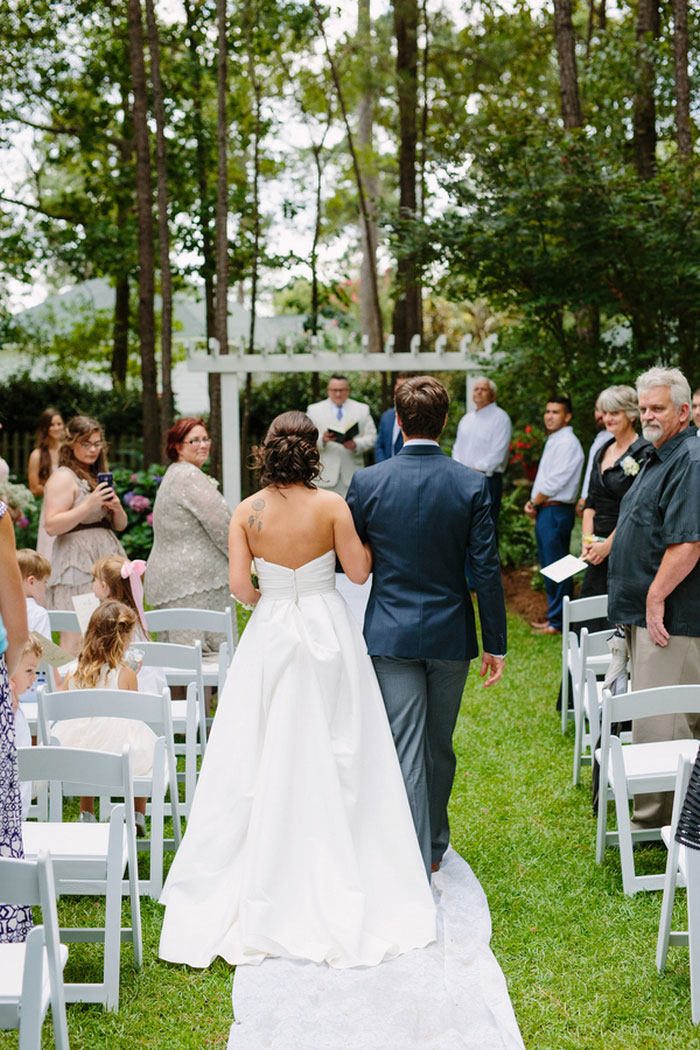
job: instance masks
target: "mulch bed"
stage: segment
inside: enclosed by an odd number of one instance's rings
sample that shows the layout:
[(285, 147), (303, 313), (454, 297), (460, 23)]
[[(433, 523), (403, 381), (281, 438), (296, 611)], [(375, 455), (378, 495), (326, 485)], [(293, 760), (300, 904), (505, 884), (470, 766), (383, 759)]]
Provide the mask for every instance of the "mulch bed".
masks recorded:
[(528, 621), (544, 621), (547, 617), (547, 602), (546, 595), (532, 590), (531, 584), (533, 573), (533, 566), (503, 569), (503, 580), (506, 603), (510, 612), (518, 614)]

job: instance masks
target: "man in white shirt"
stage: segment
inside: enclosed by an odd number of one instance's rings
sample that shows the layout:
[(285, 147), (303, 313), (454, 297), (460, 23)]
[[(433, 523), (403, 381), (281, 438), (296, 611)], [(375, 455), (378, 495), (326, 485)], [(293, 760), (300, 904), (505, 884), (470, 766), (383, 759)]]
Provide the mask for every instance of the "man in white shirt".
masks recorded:
[[(533, 485), (531, 497), (524, 506), (525, 513), (535, 522), (535, 532), (540, 566), (546, 566), (570, 553), (571, 534), (575, 518), (575, 507), (584, 455), (582, 447), (571, 428), (572, 406), (568, 397), (554, 397), (547, 402), (544, 417), (545, 427), (549, 434)], [(552, 634), (561, 633), (563, 599), (566, 594), (571, 598), (573, 582), (572, 578), (557, 584), (545, 577), (545, 586), (548, 602), (548, 621), (531, 623), (535, 629)]]
[[(367, 405), (349, 398), (350, 388), (347, 378), (340, 374), (333, 374), (328, 383), (328, 399), (307, 406), (307, 414), (319, 431), (318, 444), (321, 456), (322, 474), (318, 482), (320, 487), (330, 489), (345, 497), (354, 472), (364, 466), (364, 453), (373, 448), (376, 437), (376, 428)], [(349, 432), (353, 435), (345, 440), (338, 436)]]
[(697, 429), (698, 436), (700, 437), (700, 387), (693, 392), (691, 408), (693, 424)]
[(468, 412), (460, 421), (452, 454), (453, 459), (485, 475), (491, 502), (491, 516), (496, 528), (500, 510), (502, 491), (502, 477), (509, 453), (512, 428), (511, 422), (506, 412), (496, 404), (497, 387), (493, 381), (485, 377), (475, 379), (472, 396), (476, 411)]

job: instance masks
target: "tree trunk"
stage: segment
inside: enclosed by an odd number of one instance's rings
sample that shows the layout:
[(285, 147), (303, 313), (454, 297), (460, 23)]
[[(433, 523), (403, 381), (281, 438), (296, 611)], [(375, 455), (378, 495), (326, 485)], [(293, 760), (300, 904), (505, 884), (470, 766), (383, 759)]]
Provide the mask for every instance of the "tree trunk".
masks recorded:
[(362, 335), (368, 337), (368, 351), (379, 352), (382, 348), (375, 307), (373, 288), (376, 283), (376, 258), (377, 236), (376, 211), (378, 195), (378, 179), (374, 169), (373, 150), (373, 119), (375, 96), (372, 65), (370, 60), (372, 49), (372, 37), (370, 7), (370, 0), (358, 0), (358, 17), (357, 36), (359, 53), (367, 58), (361, 68), (362, 85), (358, 111), (357, 137), (359, 158), (367, 201), (368, 223), (364, 223), (360, 216), (360, 230), (362, 253), (359, 294), (360, 328)]
[[(228, 354), (228, 304), (227, 300), (229, 275), (228, 240), (227, 222), (228, 218), (227, 134), (228, 46), (227, 0), (217, 0), (218, 49), (217, 54), (217, 192), (215, 233), (216, 261), (215, 329), (220, 355)], [(218, 382), (210, 383), (210, 426), (213, 440), (218, 446), (218, 458), (221, 463), (221, 418), (222, 410), (220, 380), (217, 375)]]
[(575, 38), (572, 19), (572, 7), (571, 0), (554, 0), (554, 26), (559, 72), (559, 80), (562, 117), (565, 129), (580, 128), (583, 123), (579, 92), (575, 48)]
[[(312, 5), (323, 41), (326, 55), (341, 111), (346, 132), (349, 152), (351, 156), (358, 194), (360, 210), (365, 233), (368, 243), (372, 243), (371, 228), (371, 219), (358, 156), (349, 122), (346, 104), (337, 68), (332, 56), (325, 31), (323, 16), (317, 0), (310, 0)], [(372, 294), (377, 327), (379, 332), (379, 345), (383, 345), (383, 326), (378, 291), (376, 268), (370, 268), (370, 278), (372, 286)]]
[(655, 153), (656, 145), (655, 108), (655, 65), (651, 46), (659, 31), (659, 13), (658, 0), (638, 0), (636, 31), (637, 43), (637, 79), (633, 113), (635, 165), (640, 178), (647, 179), (653, 177), (656, 169)]
[(167, 178), (167, 159), (166, 155), (164, 98), (160, 69), (160, 44), (153, 0), (145, 0), (148, 43), (151, 61), (151, 82), (153, 97), (153, 107), (156, 124), (156, 168), (158, 211), (158, 237), (160, 261), (162, 314), (161, 319), (161, 378), (162, 382), (161, 421), (162, 434), (166, 434), (172, 424), (174, 412), (172, 384), (172, 280), (170, 260), (169, 208)]
[(115, 303), (113, 329), (113, 344), (111, 364), (111, 375), (114, 388), (123, 388), (126, 381), (128, 358), (128, 345), (130, 314), (130, 292), (128, 275), (121, 275), (117, 278), (115, 290)]
[(673, 13), (674, 73), (676, 104), (676, 121), (678, 152), (683, 159), (689, 157), (692, 152), (692, 129), (690, 115), (690, 91), (688, 71), (688, 0), (673, 0)]
[[(418, 86), (418, 34), (419, 14), (417, 0), (392, 0), (397, 51), (396, 70), (399, 123), (399, 221), (408, 225), (416, 221), (416, 173)], [(422, 311), (419, 263), (416, 251), (400, 252), (397, 262), (397, 295), (393, 316), (393, 331), (395, 339), (395, 349), (399, 352), (408, 351), (413, 334), (422, 335)]]
[[(128, 362), (130, 319), (130, 291), (128, 263), (123, 263), (115, 271), (115, 304), (113, 326), (113, 341), (111, 367), (112, 387), (123, 388), (126, 382)], [(123, 112), (123, 131), (118, 150), (122, 176), (118, 183), (116, 195), (117, 201), (117, 214), (116, 219), (120, 242), (123, 244), (133, 207), (133, 186), (127, 186), (128, 174), (131, 166), (134, 148), (128, 83), (121, 83), (120, 89)]]
[[(199, 197), (199, 222), (201, 234), (202, 265), (200, 271), (204, 281), (205, 299), (205, 327), (207, 352), (211, 353), (211, 342), (216, 333), (214, 280), (216, 269), (215, 252), (211, 229), (212, 210), (210, 205), (207, 157), (204, 130), (202, 92), (202, 78), (198, 47), (196, 18), (190, 0), (183, 0), (188, 33), (188, 47), (190, 55), (190, 76), (196, 159), (196, 179)], [(209, 431), (212, 442), (210, 458), (210, 470), (213, 476), (220, 479), (222, 471), (221, 424), (221, 386), (219, 374), (210, 373), (208, 379), (210, 414)]]
[(144, 466), (162, 459), (155, 350), (154, 285), (155, 258), (154, 253), (152, 192), (143, 29), (140, 0), (128, 0), (128, 16), (130, 63), (132, 77), (134, 138), (136, 153), (136, 198), (138, 223), (139, 299), (138, 315), (143, 401), (143, 452)]

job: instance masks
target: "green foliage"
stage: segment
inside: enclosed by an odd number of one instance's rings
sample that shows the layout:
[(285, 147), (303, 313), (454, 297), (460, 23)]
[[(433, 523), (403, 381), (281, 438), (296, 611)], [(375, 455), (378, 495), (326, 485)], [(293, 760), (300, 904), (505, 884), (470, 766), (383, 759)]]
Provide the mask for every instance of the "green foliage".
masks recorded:
[(135, 438), (141, 431), (142, 408), (140, 392), (132, 390), (121, 391), (100, 389), (93, 384), (76, 378), (74, 373), (55, 370), (35, 379), (26, 370), (9, 376), (0, 383), (0, 418), (5, 428), (10, 432), (24, 433), (33, 431), (39, 416), (45, 407), (55, 407), (66, 420), (77, 414), (85, 414), (97, 419), (104, 426), (107, 439), (126, 436)]
[(498, 524), (498, 545), (501, 564), (505, 567), (518, 567), (530, 564), (537, 559), (537, 554), (533, 527), (523, 510), (524, 505), (529, 496), (529, 487), (519, 484), (503, 496)]
[(22, 483), (8, 482), (0, 484), (0, 499), (7, 504), (13, 521), (17, 548), (34, 548), (36, 539), (40, 510), (39, 503), (28, 488)]
[(147, 559), (153, 544), (153, 506), (156, 494), (165, 470), (161, 464), (153, 464), (146, 469), (134, 472), (124, 469), (114, 470), (114, 487), (121, 500), (127, 515), (127, 525), (125, 530), (118, 536), (129, 558)]

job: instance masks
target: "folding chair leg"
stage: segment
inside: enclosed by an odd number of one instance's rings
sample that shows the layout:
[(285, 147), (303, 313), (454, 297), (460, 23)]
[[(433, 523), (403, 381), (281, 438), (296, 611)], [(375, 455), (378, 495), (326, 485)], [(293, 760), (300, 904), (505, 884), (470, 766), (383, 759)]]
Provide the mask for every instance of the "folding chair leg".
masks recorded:
[(621, 863), (623, 886), (625, 894), (632, 896), (637, 890), (635, 871), (631, 824), (629, 812), (629, 802), (625, 794), (618, 792), (615, 798), (615, 806), (617, 819), (618, 839)]
[(607, 771), (601, 768), (599, 782), (599, 791), (597, 821), (596, 850), (596, 863), (601, 866), (604, 862), (606, 841), (607, 827), (608, 791), (607, 775)]
[(688, 847), (686, 853), (687, 875), (687, 894), (688, 934), (690, 962), (691, 1015), (693, 1024), (700, 1024), (700, 868), (700, 851)]
[(569, 678), (568, 661), (566, 655), (566, 649), (563, 642), (563, 653), (562, 657), (564, 670), (562, 675), (561, 684), (561, 731), (564, 736), (567, 731), (569, 716)]
[(661, 913), (657, 940), (656, 959), (656, 966), (659, 973), (664, 973), (667, 957), (670, 937), (673, 909), (677, 882), (678, 854), (679, 847), (676, 841), (672, 838), (668, 850), (663, 892)]
[(118, 1011), (119, 999), (120, 956), (121, 932), (121, 878), (119, 873), (110, 872), (108, 878), (105, 902), (104, 970), (104, 976), (105, 1010), (114, 1012)]
[[(577, 711), (576, 707), (574, 712), (575, 732), (574, 754), (573, 761), (573, 785), (576, 786), (580, 783), (581, 758), (584, 714), (582, 709)], [(578, 705), (582, 708), (582, 704)]]
[[(19, 1029), (19, 1050), (36, 1050), (41, 1047), (41, 1037), (43, 1017), (41, 1008), (42, 992), (40, 976), (43, 968), (44, 938), (42, 930), (35, 928), (29, 932), (25, 948), (26, 953), (25, 972), (31, 967), (38, 979), (34, 981), (23, 980), (21, 1011)], [(36, 966), (31, 965), (35, 962)]]

